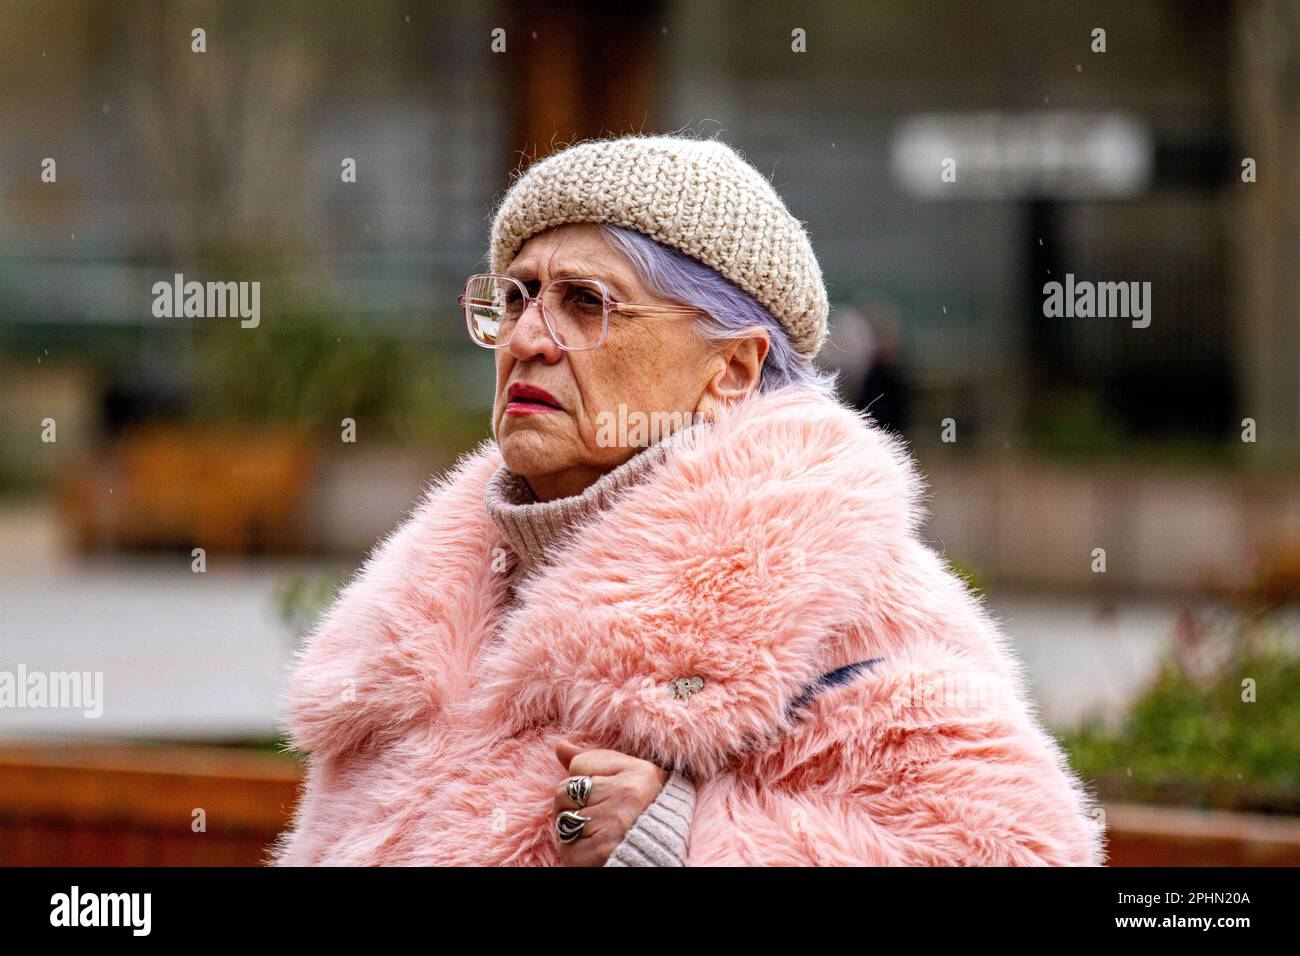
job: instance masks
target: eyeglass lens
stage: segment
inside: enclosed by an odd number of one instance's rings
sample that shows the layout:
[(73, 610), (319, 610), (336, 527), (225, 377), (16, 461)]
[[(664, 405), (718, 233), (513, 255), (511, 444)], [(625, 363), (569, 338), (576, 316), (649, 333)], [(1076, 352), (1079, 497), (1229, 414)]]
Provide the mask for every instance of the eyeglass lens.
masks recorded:
[[(577, 279), (557, 279), (550, 284), (542, 301), (542, 306), (549, 330), (560, 345), (570, 349), (592, 348), (599, 341), (604, 330), (607, 304), (602, 288), (593, 282)], [(469, 282), (466, 294), (466, 308), (471, 336), (480, 344), (495, 348), (505, 347), (524, 310), (525, 299), (517, 282), (491, 276), (476, 276)]]

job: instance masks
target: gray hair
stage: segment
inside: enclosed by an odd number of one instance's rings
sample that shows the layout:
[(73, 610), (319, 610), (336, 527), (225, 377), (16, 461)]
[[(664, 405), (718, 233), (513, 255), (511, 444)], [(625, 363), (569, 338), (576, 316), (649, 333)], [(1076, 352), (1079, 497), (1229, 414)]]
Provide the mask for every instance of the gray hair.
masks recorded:
[(796, 352), (784, 328), (754, 297), (710, 267), (677, 250), (662, 244), (634, 230), (608, 224), (599, 224), (606, 241), (629, 260), (642, 284), (655, 294), (678, 304), (700, 309), (706, 313), (696, 321), (696, 331), (709, 343), (719, 345), (727, 341), (750, 336), (757, 327), (767, 332), (770, 345), (760, 373), (759, 392), (766, 392), (792, 385), (801, 385), (834, 397), (836, 384), (836, 374), (820, 369)]

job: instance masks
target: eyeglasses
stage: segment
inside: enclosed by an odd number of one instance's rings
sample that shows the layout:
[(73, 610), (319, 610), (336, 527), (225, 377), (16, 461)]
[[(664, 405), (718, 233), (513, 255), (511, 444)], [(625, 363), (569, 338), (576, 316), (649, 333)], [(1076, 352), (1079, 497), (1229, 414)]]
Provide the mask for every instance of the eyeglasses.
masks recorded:
[(507, 347), (516, 325), (533, 302), (538, 301), (546, 328), (559, 348), (569, 351), (582, 351), (600, 347), (606, 340), (610, 312), (680, 316), (704, 314), (703, 310), (685, 307), (635, 304), (613, 300), (602, 280), (595, 277), (567, 277), (552, 279), (533, 297), (517, 278), (496, 274), (477, 274), (469, 277), (458, 302), (464, 310), (470, 338), (481, 347), (496, 349)]

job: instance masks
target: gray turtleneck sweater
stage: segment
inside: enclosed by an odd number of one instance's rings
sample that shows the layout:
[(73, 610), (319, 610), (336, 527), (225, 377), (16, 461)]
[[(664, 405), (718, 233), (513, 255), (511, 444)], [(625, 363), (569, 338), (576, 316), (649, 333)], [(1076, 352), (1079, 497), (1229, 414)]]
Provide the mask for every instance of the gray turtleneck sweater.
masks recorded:
[[(626, 462), (607, 473), (578, 495), (539, 503), (525, 479), (501, 466), (489, 481), (484, 498), (488, 512), (517, 555), (518, 562), (512, 573), (512, 590), (526, 574), (549, 562), (549, 557), (561, 539), (607, 507), (622, 490), (644, 479), (665, 457), (670, 446), (689, 439), (699, 424), (681, 430), (637, 453)], [(654, 801), (642, 813), (604, 864), (608, 866), (684, 866), (695, 801), (695, 786), (680, 770), (674, 770)]]

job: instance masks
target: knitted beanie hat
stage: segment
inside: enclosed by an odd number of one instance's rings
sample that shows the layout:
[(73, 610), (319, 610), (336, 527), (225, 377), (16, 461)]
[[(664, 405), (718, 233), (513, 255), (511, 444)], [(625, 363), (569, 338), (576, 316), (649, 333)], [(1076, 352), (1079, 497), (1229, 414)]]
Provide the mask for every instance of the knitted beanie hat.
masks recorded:
[(758, 300), (786, 330), (795, 349), (809, 360), (820, 348), (827, 335), (828, 300), (820, 268), (803, 225), (792, 216), (768, 180), (729, 146), (717, 140), (637, 135), (578, 143), (535, 163), (512, 184), (496, 210), (491, 230), (490, 271), (503, 273), (528, 238), (548, 228), (570, 223), (606, 223), (631, 229), (689, 255), (719, 272)]

